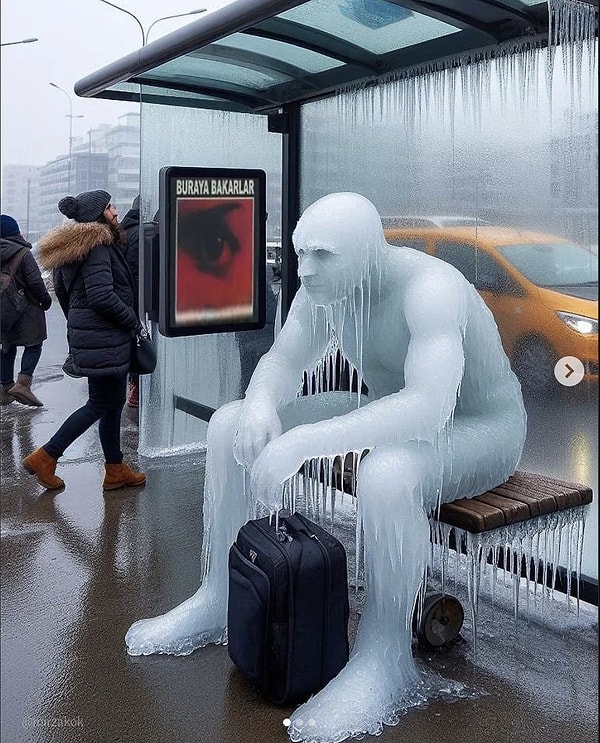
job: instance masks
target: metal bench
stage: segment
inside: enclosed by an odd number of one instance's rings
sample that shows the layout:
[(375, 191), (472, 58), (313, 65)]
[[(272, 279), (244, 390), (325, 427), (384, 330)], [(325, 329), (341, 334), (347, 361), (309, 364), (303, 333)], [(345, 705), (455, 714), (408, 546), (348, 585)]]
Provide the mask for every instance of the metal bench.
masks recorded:
[[(430, 517), (432, 542), (467, 554), (470, 564), (470, 585), (477, 585), (476, 574), (479, 562), (487, 549), (494, 547), (500, 550), (500, 556), (516, 576), (529, 575), (536, 581), (545, 580), (548, 573), (512, 549), (518, 525), (528, 521), (538, 521), (534, 526), (540, 533), (563, 525), (560, 514), (566, 517), (571, 514), (583, 520), (584, 507), (593, 501), (592, 489), (582, 484), (568, 482), (550, 476), (518, 471), (504, 483), (478, 496), (468, 499), (460, 499), (441, 505), (439, 511)], [(414, 630), (420, 642), (430, 647), (437, 647), (449, 643), (457, 637), (463, 624), (464, 611), (458, 599), (446, 593), (442, 585), (442, 593), (432, 593), (425, 595), (415, 614)], [(340, 458), (333, 463), (332, 484), (338, 490), (355, 495), (356, 480), (352, 455), (346, 455), (343, 470)], [(477, 596), (471, 596), (471, 607), (475, 631)], [(552, 585), (556, 577), (556, 565), (552, 572)], [(570, 593), (570, 584), (565, 591)]]

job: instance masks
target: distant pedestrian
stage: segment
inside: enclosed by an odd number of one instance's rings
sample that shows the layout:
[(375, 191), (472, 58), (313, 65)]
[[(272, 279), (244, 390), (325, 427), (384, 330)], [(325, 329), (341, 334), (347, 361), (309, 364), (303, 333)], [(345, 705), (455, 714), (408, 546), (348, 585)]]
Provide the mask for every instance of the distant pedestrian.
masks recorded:
[[(4, 318), (0, 318), (1, 354), (1, 404), (6, 405), (16, 401), (28, 406), (40, 407), (44, 404), (31, 390), (33, 376), (41, 355), (43, 342), (47, 337), (45, 312), (51, 307), (52, 299), (48, 292), (35, 259), (31, 251), (32, 246), (22, 235), (17, 221), (9, 215), (1, 214), (1, 240), (0, 257), (3, 270), (12, 259), (18, 260), (17, 254), (21, 253), (22, 257), (14, 273), (14, 283), (18, 288), (22, 288), (27, 301), (23, 314), (11, 327), (7, 327)], [(19, 374), (15, 383), (14, 372), (18, 347), (23, 347)]]
[(121, 414), (125, 401), (132, 340), (139, 325), (136, 308), (134, 279), (122, 253), (122, 233), (119, 227), (117, 210), (111, 205), (111, 195), (102, 189), (60, 199), (58, 209), (73, 221), (51, 230), (39, 242), (39, 259), (44, 268), (52, 270), (56, 295), (67, 319), (67, 338), (75, 369), (88, 380), (88, 400), (83, 406), (70, 415), (50, 440), (23, 460), (23, 464), (47, 490), (64, 487), (64, 481), (55, 475), (57, 462), (69, 446), (97, 421), (100, 440), (105, 460), (104, 490), (144, 484), (147, 476), (133, 470), (124, 462), (121, 447)]
[[(140, 211), (139, 204), (140, 198), (138, 194), (133, 201), (131, 207), (125, 215), (121, 223), (121, 227), (125, 234), (126, 238), (124, 244), (124, 254), (135, 281), (136, 295), (136, 302), (139, 296), (139, 251), (140, 229)], [(129, 379), (127, 399), (127, 403), (130, 407), (139, 408), (139, 376), (135, 374), (130, 374)]]

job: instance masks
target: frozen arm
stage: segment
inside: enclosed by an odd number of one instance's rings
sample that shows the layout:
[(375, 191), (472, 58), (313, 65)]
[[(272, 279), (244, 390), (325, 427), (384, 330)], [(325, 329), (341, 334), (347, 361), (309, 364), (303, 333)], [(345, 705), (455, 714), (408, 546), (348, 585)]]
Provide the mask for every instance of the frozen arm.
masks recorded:
[[(315, 423), (297, 426), (270, 443), (257, 460), (252, 472), (253, 494), (264, 503), (272, 504), (278, 486), (297, 471), (305, 460), (337, 455), (352, 451), (360, 451), (381, 445), (414, 441), (435, 441), (454, 411), (464, 368), (463, 333), (466, 323), (464, 285), (450, 277), (450, 288), (447, 275), (437, 282), (430, 277), (421, 286), (415, 285), (398, 301), (397, 311), (405, 315), (411, 335), (404, 366), (404, 386), (396, 392), (343, 415)], [(376, 344), (378, 332), (393, 339), (393, 333), (387, 325), (379, 328), (371, 326), (369, 330), (369, 342)], [(399, 373), (399, 389), (402, 380)]]

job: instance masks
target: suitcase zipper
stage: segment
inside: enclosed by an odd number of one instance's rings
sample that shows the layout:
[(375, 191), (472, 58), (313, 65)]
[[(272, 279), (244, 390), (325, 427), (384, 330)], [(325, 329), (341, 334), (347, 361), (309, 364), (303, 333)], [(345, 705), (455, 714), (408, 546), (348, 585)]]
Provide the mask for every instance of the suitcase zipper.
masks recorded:
[(298, 519), (301, 521), (304, 527), (304, 533), (312, 539), (316, 541), (323, 555), (326, 571), (326, 589), (324, 595), (323, 609), (324, 611), (324, 628), (322, 650), (321, 685), (323, 688), (326, 669), (328, 647), (329, 627), (329, 598), (331, 594), (331, 559), (328, 550), (316, 534), (312, 532), (306, 522), (300, 514), (296, 514)]
[[(282, 548), (282, 543), (260, 524), (254, 524), (255, 528), (265, 536), (276, 546), (283, 557), (286, 563), (288, 571), (288, 615), (289, 619), (288, 626), (288, 636), (293, 639), (294, 635), (293, 602), (293, 570), (291, 560), (285, 549)], [(291, 663), (293, 652), (293, 644), (290, 640), (288, 644), (288, 674), (286, 680), (286, 687), (284, 696), (280, 700), (272, 699), (277, 705), (283, 703), (289, 694), (290, 681), (289, 670), (291, 667)]]
[(326, 548), (315, 534), (311, 534), (311, 539), (315, 540), (319, 546), (323, 555), (326, 568), (326, 589), (324, 597), (324, 625), (322, 658), (323, 658), (321, 670), (321, 688), (323, 688), (326, 669), (325, 666), (327, 661), (328, 653), (329, 621), (329, 598), (331, 594), (331, 567), (330, 556)]

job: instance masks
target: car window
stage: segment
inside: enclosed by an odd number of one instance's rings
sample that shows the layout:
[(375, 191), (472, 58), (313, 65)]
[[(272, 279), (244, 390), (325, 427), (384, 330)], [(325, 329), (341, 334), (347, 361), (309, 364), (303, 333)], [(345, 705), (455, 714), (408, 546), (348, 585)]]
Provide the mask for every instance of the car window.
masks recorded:
[(517, 288), (515, 283), (503, 268), (487, 253), (476, 248), (473, 244), (450, 241), (437, 241), (435, 255), (439, 258), (449, 263), (455, 267), (480, 291), (500, 292), (515, 291)]
[(421, 238), (411, 238), (394, 237), (390, 238), (386, 238), (388, 243), (395, 246), (402, 247), (409, 247), (423, 252), (427, 252), (427, 244), (425, 240)]
[(498, 251), (532, 282), (539, 286), (558, 286), (597, 283), (598, 279), (598, 268), (597, 257), (581, 246), (568, 243), (539, 243), (502, 245), (497, 247)]

